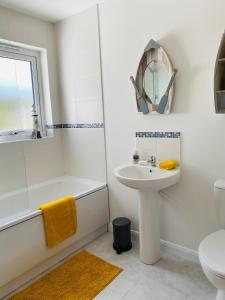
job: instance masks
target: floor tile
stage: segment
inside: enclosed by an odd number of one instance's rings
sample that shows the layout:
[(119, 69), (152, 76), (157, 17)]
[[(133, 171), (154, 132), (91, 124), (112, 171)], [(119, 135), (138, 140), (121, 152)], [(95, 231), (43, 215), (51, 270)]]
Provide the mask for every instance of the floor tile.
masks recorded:
[(158, 299), (163, 300), (167, 300), (171, 299), (176, 300), (186, 300), (186, 295), (183, 294), (175, 289), (172, 288), (168, 286), (162, 284), (154, 280), (152, 280), (148, 278), (142, 278), (135, 288), (134, 288), (127, 293), (122, 299), (125, 300), (138, 300), (136, 299), (145, 300), (154, 300)]
[(161, 260), (156, 264), (151, 266), (143, 264), (139, 258), (139, 249), (137, 240), (133, 242), (133, 248), (129, 251), (118, 255), (112, 247), (112, 240), (113, 238), (111, 233), (107, 233), (85, 247), (87, 250), (108, 261), (123, 268), (123, 272), (96, 297), (95, 299), (102, 300), (155, 300), (208, 300), (215, 299), (216, 294), (216, 290), (209, 282), (203, 273), (200, 265), (177, 255), (175, 255), (165, 250), (163, 251)]
[(95, 300), (118, 300), (122, 299), (122, 297), (118, 292), (111, 290), (113, 289), (107, 288), (105, 289), (99, 294), (95, 297)]

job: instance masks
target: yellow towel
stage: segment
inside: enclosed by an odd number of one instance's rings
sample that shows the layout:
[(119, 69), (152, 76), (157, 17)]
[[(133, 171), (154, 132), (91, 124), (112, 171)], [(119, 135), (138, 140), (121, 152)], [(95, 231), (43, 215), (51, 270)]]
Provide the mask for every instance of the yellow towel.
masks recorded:
[(160, 163), (159, 165), (161, 169), (170, 170), (175, 169), (177, 165), (177, 162), (173, 160), (167, 160), (165, 161)]
[(73, 196), (67, 196), (63, 198), (50, 203), (43, 204), (39, 208), (43, 213), (44, 222), (46, 239), (48, 248), (52, 248), (76, 232), (77, 227), (77, 223), (76, 204)]

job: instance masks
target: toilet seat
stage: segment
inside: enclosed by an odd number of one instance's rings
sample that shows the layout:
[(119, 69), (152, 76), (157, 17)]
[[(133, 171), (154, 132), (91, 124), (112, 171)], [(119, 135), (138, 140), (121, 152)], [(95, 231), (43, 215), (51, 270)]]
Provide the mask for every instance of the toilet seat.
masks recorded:
[(211, 272), (215, 275), (221, 278), (225, 279), (225, 230), (222, 230), (215, 232), (206, 237), (201, 243), (199, 247), (199, 258), (202, 264)]

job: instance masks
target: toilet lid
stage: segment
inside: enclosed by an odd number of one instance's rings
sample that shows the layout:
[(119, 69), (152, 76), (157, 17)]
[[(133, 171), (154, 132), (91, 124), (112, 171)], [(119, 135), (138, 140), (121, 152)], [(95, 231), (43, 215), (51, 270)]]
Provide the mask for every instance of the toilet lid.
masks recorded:
[(201, 243), (199, 247), (199, 255), (200, 261), (204, 263), (210, 270), (212, 272), (221, 277), (225, 277), (225, 230), (221, 230), (216, 232), (215, 232), (206, 237)]

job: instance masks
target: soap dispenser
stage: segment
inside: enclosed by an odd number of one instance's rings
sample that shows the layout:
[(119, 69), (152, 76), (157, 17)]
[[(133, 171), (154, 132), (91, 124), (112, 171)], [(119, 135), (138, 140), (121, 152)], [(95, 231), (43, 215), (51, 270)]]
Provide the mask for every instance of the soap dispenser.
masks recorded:
[(137, 150), (136, 149), (133, 155), (133, 162), (134, 164), (138, 164), (140, 159), (139, 155)]

